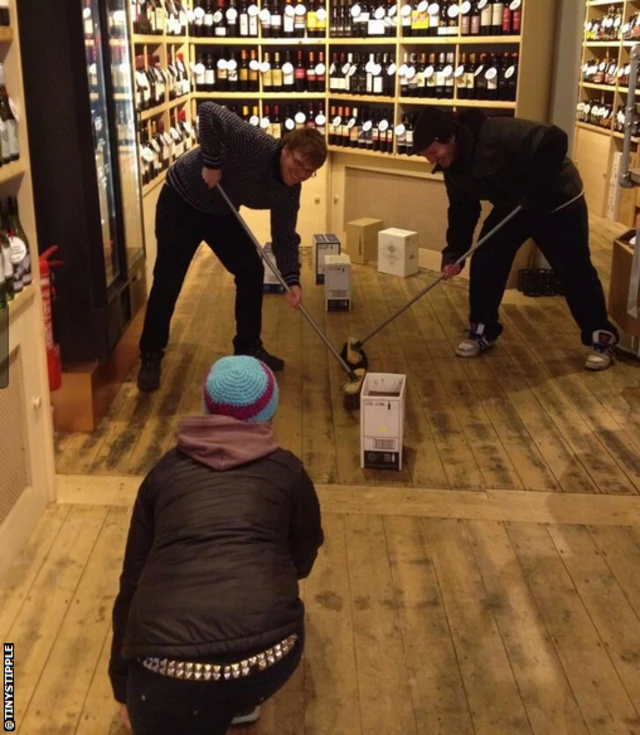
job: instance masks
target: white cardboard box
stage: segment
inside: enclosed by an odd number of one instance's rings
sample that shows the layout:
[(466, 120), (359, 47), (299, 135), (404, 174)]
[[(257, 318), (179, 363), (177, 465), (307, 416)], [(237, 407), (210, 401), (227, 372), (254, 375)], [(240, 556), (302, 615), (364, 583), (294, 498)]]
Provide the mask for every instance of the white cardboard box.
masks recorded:
[(333, 234), (314, 234), (312, 245), (312, 261), (316, 284), (324, 284), (324, 260), (326, 255), (336, 255), (341, 253), (341, 243), (337, 236)]
[(403, 450), (403, 431), (406, 396), (406, 374), (368, 373), (363, 382), (360, 401), (361, 433), (361, 468), (402, 470)]
[[(264, 266), (263, 293), (283, 293), (285, 289), (280, 283), (266, 263), (265, 262)], [(269, 241), (263, 248), (263, 252), (266, 257), (273, 265), (277, 269), (275, 257), (272, 250), (272, 245)]]
[(388, 228), (378, 233), (378, 272), (405, 277), (418, 273), (418, 261), (419, 237), (417, 232), (394, 228)]
[(348, 254), (343, 253), (338, 255), (325, 255), (324, 261), (325, 281), (324, 279), (325, 297), (325, 311), (347, 311), (351, 309), (351, 259)]

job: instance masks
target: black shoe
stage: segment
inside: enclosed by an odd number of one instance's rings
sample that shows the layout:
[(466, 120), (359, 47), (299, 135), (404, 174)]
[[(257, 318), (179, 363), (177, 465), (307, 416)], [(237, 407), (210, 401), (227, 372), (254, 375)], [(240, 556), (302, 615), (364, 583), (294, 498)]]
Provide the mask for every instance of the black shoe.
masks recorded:
[(158, 353), (141, 354), (141, 364), (137, 380), (138, 389), (143, 392), (154, 392), (159, 388), (160, 382), (162, 354)]
[(240, 350), (236, 349), (235, 351), (235, 355), (245, 355), (253, 357), (263, 362), (274, 372), (283, 370), (285, 366), (285, 361), (268, 353), (261, 344), (257, 346)]

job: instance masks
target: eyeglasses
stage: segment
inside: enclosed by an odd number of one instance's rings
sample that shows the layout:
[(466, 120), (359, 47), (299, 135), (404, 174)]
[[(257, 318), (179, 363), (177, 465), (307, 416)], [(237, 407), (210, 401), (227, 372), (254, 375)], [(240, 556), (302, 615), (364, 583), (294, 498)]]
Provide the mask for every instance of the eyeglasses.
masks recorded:
[(291, 155), (294, 163), (298, 170), (302, 172), (306, 178), (316, 177), (317, 173), (316, 169), (307, 167), (304, 162), (302, 162), (293, 152)]

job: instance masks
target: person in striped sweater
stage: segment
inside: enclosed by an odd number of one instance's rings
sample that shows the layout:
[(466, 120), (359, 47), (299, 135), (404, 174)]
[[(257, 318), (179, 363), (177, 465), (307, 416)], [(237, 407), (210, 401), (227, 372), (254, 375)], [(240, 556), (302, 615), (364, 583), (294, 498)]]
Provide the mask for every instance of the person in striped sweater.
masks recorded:
[(277, 266), (291, 290), (285, 296), (292, 307), (297, 308), (301, 301), (299, 248), (300, 238), (296, 231), (302, 183), (313, 176), (326, 160), (327, 149), (324, 137), (314, 128), (297, 129), (278, 141), (215, 102), (204, 102), (198, 108), (200, 145), (177, 160), (169, 170), (157, 203), (155, 227), (157, 242), (157, 256), (140, 344), (141, 362), (137, 383), (140, 391), (156, 391), (160, 385), (161, 363), (168, 342), (172, 315), (189, 266), (201, 242), (205, 241), (228, 271), (234, 275), (236, 285), (234, 354), (255, 356), (275, 371), (284, 369), (284, 361), (266, 351), (261, 339), (264, 266), (252, 243), (216, 188), (220, 182), (234, 207), (270, 210), (272, 244)]

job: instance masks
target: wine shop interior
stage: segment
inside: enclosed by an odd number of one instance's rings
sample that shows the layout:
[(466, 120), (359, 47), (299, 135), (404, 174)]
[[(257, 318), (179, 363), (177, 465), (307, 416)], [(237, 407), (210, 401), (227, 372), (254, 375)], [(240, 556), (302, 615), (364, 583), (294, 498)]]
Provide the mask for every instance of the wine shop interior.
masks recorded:
[[(640, 216), (640, 0), (0, 0), (0, 623), (4, 641), (5, 728), (29, 735), (234, 732), (256, 735), (640, 735), (640, 249), (636, 245)], [(298, 634), (282, 627), (278, 617), (269, 553), (285, 566)], [(233, 647), (253, 626), (265, 626), (255, 647)], [(251, 700), (228, 692), (256, 692), (288, 666), (270, 691)], [(168, 542), (161, 529), (185, 523)]]

